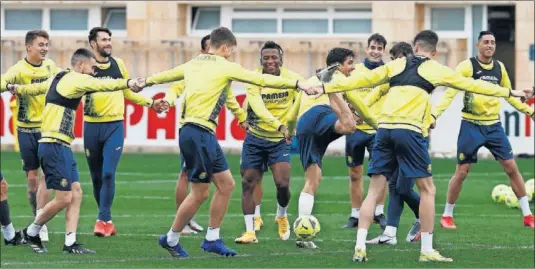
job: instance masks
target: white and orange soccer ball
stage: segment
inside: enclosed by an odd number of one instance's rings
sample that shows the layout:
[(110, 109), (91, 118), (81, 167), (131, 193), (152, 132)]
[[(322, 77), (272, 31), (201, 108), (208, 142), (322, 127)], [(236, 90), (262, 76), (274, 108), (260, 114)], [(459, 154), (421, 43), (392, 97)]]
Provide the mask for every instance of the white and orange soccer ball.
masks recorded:
[(313, 216), (301, 216), (296, 219), (296, 220), (293, 225), (294, 232), (296, 235), (297, 239), (306, 241), (314, 239), (320, 231), (320, 224), (318, 220)]

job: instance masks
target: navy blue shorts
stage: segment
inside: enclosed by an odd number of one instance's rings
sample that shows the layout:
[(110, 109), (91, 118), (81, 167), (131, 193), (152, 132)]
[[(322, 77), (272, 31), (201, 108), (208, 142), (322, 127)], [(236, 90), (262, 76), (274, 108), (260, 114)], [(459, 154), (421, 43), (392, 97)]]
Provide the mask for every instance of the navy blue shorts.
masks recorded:
[(276, 163), (284, 162), (291, 163), (291, 158), (290, 153), (291, 149), (291, 145), (286, 143), (285, 138), (278, 142), (272, 142), (256, 136), (250, 133), (247, 133), (242, 149), (240, 164), (240, 169), (256, 169), (266, 172), (268, 167)]
[(508, 160), (514, 158), (512, 148), (510, 143), (500, 122), (495, 124), (486, 126), (482, 125), (478, 125), (468, 121), (462, 120), (457, 145), (457, 160), (458, 164), (477, 163), (477, 151), (483, 146), (487, 148), (497, 160)]
[(431, 159), (428, 151), (426, 139), (419, 133), (410, 130), (402, 129), (389, 129), (379, 128), (376, 133), (375, 144), (372, 153), (373, 158), (369, 164), (368, 171), (369, 176), (380, 174), (390, 179), (395, 171), (399, 166), (400, 172), (400, 176), (411, 179), (428, 177), (432, 176)]
[[(403, 194), (407, 194), (414, 187), (415, 183), (415, 181), (411, 178), (406, 178), (402, 176), (399, 172), (399, 168), (394, 171), (392, 176), (389, 180), (389, 185), (394, 186), (397, 192)], [(430, 140), (429, 141), (429, 136), (428, 136), (424, 138), (424, 139), (426, 143), (426, 149), (427, 147), (428, 149)]]
[(179, 139), (179, 147), (185, 161), (185, 166), (188, 173), (189, 182), (200, 183), (210, 183), (212, 178), (213, 174), (228, 170), (228, 164), (223, 152), (214, 134), (209, 130), (193, 124), (185, 124), (181, 129)]
[(369, 159), (371, 160), (374, 142), (375, 140), (375, 134), (369, 134), (364, 132), (360, 130), (356, 130), (356, 132), (351, 135), (347, 135), (346, 138), (345, 155), (346, 153), (346, 165), (349, 167), (355, 167), (359, 166), (363, 164), (365, 153), (366, 148), (369, 154)]
[(41, 138), (41, 132), (26, 132), (18, 131), (17, 133), (20, 152), (21, 157), (22, 161), (23, 170), (27, 172), (29, 171), (38, 169), (40, 167), (39, 163), (38, 150), (38, 142)]
[(0, 181), (4, 180), (4, 178), (0, 170)]
[(45, 177), (47, 189), (50, 189), (62, 191), (70, 191), (73, 182), (79, 182), (79, 176), (77, 168), (77, 164), (72, 151), (71, 148), (57, 143), (39, 143), (39, 158)]
[[(185, 161), (182, 151), (180, 151), (180, 167), (181, 171), (187, 171), (185, 165)], [(178, 133), (179, 138), (180, 136), (180, 132), (182, 128), (179, 128)]]
[(329, 144), (342, 136), (342, 135), (335, 133), (335, 124), (338, 118), (330, 106), (324, 105), (314, 106), (302, 115), (297, 124), (297, 130), (296, 135), (299, 142), (300, 157), (302, 165), (305, 171), (311, 164), (317, 164), (321, 169), (322, 165), (322, 159)]

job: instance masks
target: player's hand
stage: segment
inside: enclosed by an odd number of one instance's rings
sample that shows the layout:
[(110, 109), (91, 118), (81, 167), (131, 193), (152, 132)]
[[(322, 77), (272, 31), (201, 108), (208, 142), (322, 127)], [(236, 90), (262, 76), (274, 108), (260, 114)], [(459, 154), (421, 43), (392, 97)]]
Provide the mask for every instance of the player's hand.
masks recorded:
[(242, 129), (246, 131), (248, 131), (249, 127), (249, 124), (245, 121), (243, 122), (242, 122), (239, 124)]
[(297, 88), (301, 90), (306, 92), (310, 89), (312, 85), (309, 84), (300, 80), (298, 80), (297, 83)]
[[(159, 114), (167, 110), (166, 109), (165, 103), (168, 103), (162, 99), (156, 99), (158, 100), (154, 100), (152, 105), (151, 107), (155, 112)], [(167, 107), (168, 109), (168, 106)]]
[(434, 122), (430, 124), (429, 128), (431, 129), (435, 129), (436, 127), (436, 122)]
[(9, 92), (13, 95), (16, 95), (17, 93), (17, 86), (19, 85), (13, 84), (7, 84), (6, 87)]
[(286, 126), (285, 125), (281, 125), (278, 130), (282, 133), (285, 139), (287, 144), (290, 144), (292, 141), (292, 136), (289, 132)]
[(168, 102), (162, 99), (162, 101), (160, 103), (160, 114), (161, 112), (165, 112), (167, 113), (169, 111), (170, 105)]
[(533, 89), (526, 89), (522, 90), (510, 90), (510, 95), (516, 97), (524, 98), (528, 98), (528, 99), (532, 97), (533, 95)]
[(353, 117), (357, 125), (358, 124), (363, 124), (364, 122), (364, 120), (357, 115), (358, 114), (353, 113)]

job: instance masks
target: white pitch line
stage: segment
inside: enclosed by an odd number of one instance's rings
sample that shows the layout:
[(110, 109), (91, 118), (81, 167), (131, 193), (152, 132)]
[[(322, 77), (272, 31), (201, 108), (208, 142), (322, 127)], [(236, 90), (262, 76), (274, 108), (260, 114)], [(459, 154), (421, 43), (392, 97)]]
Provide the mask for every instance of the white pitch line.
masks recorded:
[[(140, 215), (132, 214), (123, 214), (121, 215), (113, 215), (113, 218), (170, 218), (174, 218), (176, 214), (156, 214), (148, 215), (138, 214)], [(520, 214), (480, 214), (460, 213), (456, 213), (455, 216), (466, 218), (494, 217), (519, 217), (522, 215)], [(322, 217), (343, 216), (347, 216), (347, 213), (317, 213), (313, 216)], [(243, 213), (227, 213), (224, 218), (243, 218)], [(12, 219), (31, 218), (35, 217), (32, 215), (16, 215), (11, 217)], [(96, 218), (97, 214), (91, 215), (80, 215), (80, 218)], [(273, 213), (261, 214), (264, 216), (274, 217), (277, 215)], [(197, 217), (209, 217), (209, 214), (196, 214)], [(288, 213), (290, 217), (294, 216), (297, 214)], [(438, 213), (434, 216), (441, 216), (443, 215)]]
[[(169, 183), (176, 184), (177, 179), (166, 179), (164, 180), (116, 180), (115, 183), (117, 185), (135, 185), (137, 184), (144, 185), (151, 184), (149, 185)], [(475, 173), (471, 174), (467, 181), (483, 181), (488, 182), (488, 176), (502, 175), (504, 173)], [(348, 176), (325, 176), (321, 179), (327, 181), (323, 184), (328, 184), (328, 181), (350, 181)], [(439, 174), (432, 177), (435, 182), (449, 182), (452, 174)], [(28, 184), (9, 184), (9, 188), (26, 188)], [(304, 181), (305, 178), (301, 176), (294, 176), (289, 179), (292, 181)], [(86, 186), (92, 186), (92, 182), (88, 179), (86, 180), (82, 179), (81, 185)], [(233, 175), (235, 182), (241, 182), (241, 175)], [(136, 173), (140, 176), (145, 176), (150, 177), (151, 173)], [(263, 181), (264, 180), (270, 180), (271, 178), (264, 177)], [(369, 178), (365, 176), (365, 181), (369, 180)], [(527, 172), (522, 175), (529, 175)], [(116, 175), (121, 175), (120, 171)], [(504, 179), (504, 184), (507, 183)]]
[[(134, 262), (176, 260), (178, 259), (159, 257), (152, 257), (148, 258), (139, 258), (117, 259), (105, 259), (83, 260), (54, 261), (34, 262), (23, 261), (3, 262), (0, 265), (48, 265), (71, 264), (96, 263), (117, 263)], [(263, 257), (292, 256), (304, 256), (332, 254), (337, 254), (348, 253), (348, 263), (350, 259), (353, 249), (343, 250), (322, 251), (320, 245), (320, 249), (313, 250), (306, 252), (290, 252), (270, 253), (257, 255), (249, 254), (239, 254), (236, 256), (227, 258), (213, 255), (207, 256), (209, 255), (194, 256), (187, 259), (187, 260), (210, 259), (233, 259), (240, 258)], [(446, 243), (447, 247), (441, 247), (441, 250), (457, 250), (472, 249), (475, 247), (482, 249), (494, 250), (503, 249), (531, 249), (535, 246), (512, 246), (490, 245), (457, 244)], [(396, 248), (392, 249), (388, 248), (374, 248), (370, 253), (405, 252), (412, 252), (417, 253), (417, 250), (413, 248)]]

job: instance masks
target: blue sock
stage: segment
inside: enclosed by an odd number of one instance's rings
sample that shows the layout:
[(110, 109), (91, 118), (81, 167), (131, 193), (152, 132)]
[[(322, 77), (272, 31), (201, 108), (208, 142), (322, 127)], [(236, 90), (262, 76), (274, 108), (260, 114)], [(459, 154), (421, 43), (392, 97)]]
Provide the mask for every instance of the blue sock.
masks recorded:
[(397, 193), (396, 188), (397, 176), (398, 172), (395, 172), (388, 185), (389, 189), (389, 197), (387, 209), (387, 226), (398, 227), (403, 210), (404, 206), (401, 196)]

